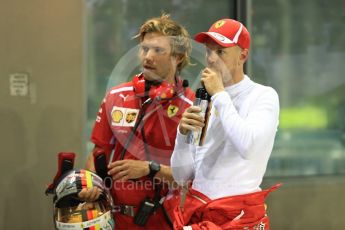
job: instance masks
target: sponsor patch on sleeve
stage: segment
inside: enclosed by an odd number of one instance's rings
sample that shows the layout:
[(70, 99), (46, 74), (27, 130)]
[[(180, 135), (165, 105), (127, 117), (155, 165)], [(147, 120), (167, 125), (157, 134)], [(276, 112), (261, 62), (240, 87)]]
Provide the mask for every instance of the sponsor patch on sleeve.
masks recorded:
[(111, 125), (114, 126), (134, 127), (135, 124), (139, 113), (139, 110), (137, 109), (126, 108), (122, 107), (118, 107), (114, 106), (112, 109), (111, 116)]

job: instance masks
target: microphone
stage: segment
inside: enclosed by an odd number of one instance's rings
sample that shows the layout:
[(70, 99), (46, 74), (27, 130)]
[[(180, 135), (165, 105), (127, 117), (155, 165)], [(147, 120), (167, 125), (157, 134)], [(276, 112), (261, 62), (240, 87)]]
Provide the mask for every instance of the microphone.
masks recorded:
[(196, 96), (195, 100), (193, 104), (195, 106), (199, 106), (201, 109), (200, 115), (205, 119), (205, 126), (200, 130), (193, 131), (189, 131), (187, 135), (186, 141), (188, 144), (192, 144), (197, 146), (201, 146), (203, 145), (205, 140), (208, 123), (209, 117), (210, 103), (210, 98), (211, 98), (207, 91), (205, 87), (200, 87), (202, 88), (198, 88), (196, 92)]

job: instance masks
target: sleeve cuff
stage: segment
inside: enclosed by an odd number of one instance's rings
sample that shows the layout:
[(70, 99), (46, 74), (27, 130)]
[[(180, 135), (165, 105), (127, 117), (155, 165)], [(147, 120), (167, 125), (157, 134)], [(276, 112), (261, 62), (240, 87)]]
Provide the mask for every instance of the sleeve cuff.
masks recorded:
[(182, 144), (180, 143), (185, 143), (186, 141), (186, 139), (187, 135), (182, 135), (184, 134), (180, 133), (179, 128), (178, 126), (177, 130), (176, 141), (176, 143)]
[(217, 107), (223, 104), (227, 104), (229, 100), (230, 102), (231, 100), (231, 99), (229, 95), (226, 91), (222, 91), (220, 92), (219, 92), (215, 94), (211, 97), (211, 100), (214, 106)]

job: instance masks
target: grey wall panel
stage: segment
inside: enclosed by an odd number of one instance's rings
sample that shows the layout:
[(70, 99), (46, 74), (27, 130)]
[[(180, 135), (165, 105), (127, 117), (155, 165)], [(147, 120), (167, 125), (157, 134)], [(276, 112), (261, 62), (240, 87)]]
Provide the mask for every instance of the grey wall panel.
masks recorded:
[(272, 179), (266, 179), (263, 186), (265, 188), (278, 182), (282, 182), (283, 186), (271, 194), (267, 199), (268, 211), (271, 221), (272, 229), (287, 230), (300, 230), (305, 229), (326, 230), (324, 229), (340, 230), (344, 229), (345, 223), (344, 215), (345, 211), (345, 200), (342, 195), (345, 194), (345, 181), (344, 176), (325, 176), (323, 177), (315, 177)]
[[(14, 0), (1, 2), (0, 13), (1, 17), (0, 24), (0, 134), (1, 151), (0, 172), (0, 229), (52, 229), (52, 215), (51, 204), (52, 198), (44, 195), (45, 186), (50, 182), (56, 171), (56, 153), (60, 151), (73, 151), (81, 154), (83, 150), (83, 129), (85, 122), (85, 98), (83, 94), (83, 48), (82, 44), (83, 34), (83, 1), (71, 1), (67, 0), (55, 1), (33, 0), (35, 1)], [(19, 73), (28, 73), (30, 93), (26, 96), (10, 96), (9, 75)], [(79, 155), (78, 164), (82, 161)]]

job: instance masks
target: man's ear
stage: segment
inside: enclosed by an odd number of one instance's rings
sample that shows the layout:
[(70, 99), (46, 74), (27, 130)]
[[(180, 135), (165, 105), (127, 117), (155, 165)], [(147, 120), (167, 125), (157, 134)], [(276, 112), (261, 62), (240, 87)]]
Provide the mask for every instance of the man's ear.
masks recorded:
[(182, 63), (183, 59), (184, 56), (181, 54), (179, 54), (175, 56), (177, 64), (178, 65), (180, 65)]
[(249, 54), (249, 50), (247, 49), (242, 49), (240, 55), (240, 61), (243, 63), (245, 63), (248, 58)]

